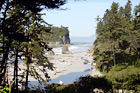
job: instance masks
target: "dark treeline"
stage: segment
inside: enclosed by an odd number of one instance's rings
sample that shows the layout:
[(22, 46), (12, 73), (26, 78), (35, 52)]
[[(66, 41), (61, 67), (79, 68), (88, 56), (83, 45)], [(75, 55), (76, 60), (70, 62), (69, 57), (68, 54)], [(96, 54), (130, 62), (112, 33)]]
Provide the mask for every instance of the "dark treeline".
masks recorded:
[(113, 2), (110, 8), (106, 10), (104, 15), (103, 18), (97, 17), (97, 30), (96, 28), (97, 37), (96, 41), (94, 43), (94, 54), (93, 52), (94, 59), (97, 64), (97, 69), (98, 67), (101, 71), (105, 72), (106, 77), (111, 81), (114, 89), (131, 90), (136, 91), (140, 91), (140, 86), (139, 81), (140, 83), (140, 76), (139, 78), (140, 72), (140, 25), (140, 4), (136, 6), (135, 7), (133, 13), (132, 12), (131, 1), (129, 0), (128, 1), (124, 7), (118, 5), (120, 4), (118, 3)]
[[(11, 92), (11, 91), (15, 93), (21, 91), (18, 89), (22, 87), (18, 85), (22, 85), (24, 87), (24, 91), (28, 91), (28, 78), (30, 74), (32, 76), (39, 81), (45, 81), (49, 78), (47, 73), (44, 68), (47, 67), (52, 70), (52, 65), (47, 59), (44, 55), (43, 55), (48, 48), (47, 44), (44, 41), (44, 36), (43, 38), (44, 33), (50, 33), (50, 25), (44, 21), (41, 17), (44, 14), (40, 14), (40, 11), (45, 8), (47, 9), (51, 9), (58, 8), (62, 5), (66, 3), (66, 1), (64, 0), (1, 0), (0, 3), (0, 92)], [(23, 58), (24, 56), (25, 60), (24, 60), (27, 68), (26, 68), (22, 75), (18, 75), (18, 70), (20, 70), (20, 67), (18, 66), (18, 62), (22, 56)], [(43, 75), (47, 76), (45, 80), (41, 77), (34, 67), (34, 66), (30, 65), (33, 63), (37, 65), (41, 65), (43, 64), (43, 69), (40, 70), (45, 74)], [(9, 64), (14, 64), (14, 70), (12, 79), (10, 82), (8, 75), (8, 68)], [(9, 63), (8, 59), (14, 59)], [(47, 63), (44, 65), (43, 63)]]

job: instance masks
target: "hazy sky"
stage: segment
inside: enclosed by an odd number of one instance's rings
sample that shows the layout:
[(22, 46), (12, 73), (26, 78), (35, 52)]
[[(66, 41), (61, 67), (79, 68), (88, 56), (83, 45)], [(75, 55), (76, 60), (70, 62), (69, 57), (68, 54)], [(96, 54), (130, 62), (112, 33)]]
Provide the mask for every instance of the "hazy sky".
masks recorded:
[[(67, 8), (67, 10), (48, 10), (42, 11), (46, 13), (46, 16), (43, 16), (43, 17), (49, 24), (53, 24), (53, 26), (60, 26), (62, 25), (68, 27), (70, 32), (70, 36), (90, 36), (95, 35), (96, 25), (96, 19), (98, 15), (101, 17), (102, 17), (105, 12), (106, 9), (110, 9), (111, 4), (114, 2), (118, 2), (120, 6), (124, 6), (126, 4), (127, 0), (89, 0), (84, 1), (84, 0), (79, 1), (69, 0), (69, 2), (61, 7), (64, 9)], [(133, 0), (132, 3), (132, 7), (139, 4), (140, 2), (139, 0)]]

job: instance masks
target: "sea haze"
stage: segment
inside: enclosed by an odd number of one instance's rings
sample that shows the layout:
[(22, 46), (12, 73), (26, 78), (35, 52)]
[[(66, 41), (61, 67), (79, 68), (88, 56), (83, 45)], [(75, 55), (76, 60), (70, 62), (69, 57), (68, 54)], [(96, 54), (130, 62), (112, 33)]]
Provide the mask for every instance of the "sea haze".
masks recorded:
[(71, 44), (73, 44), (78, 43), (76, 44), (80, 43), (93, 44), (94, 40), (95, 42), (96, 36), (94, 35), (92, 36), (85, 37), (75, 36), (70, 36)]

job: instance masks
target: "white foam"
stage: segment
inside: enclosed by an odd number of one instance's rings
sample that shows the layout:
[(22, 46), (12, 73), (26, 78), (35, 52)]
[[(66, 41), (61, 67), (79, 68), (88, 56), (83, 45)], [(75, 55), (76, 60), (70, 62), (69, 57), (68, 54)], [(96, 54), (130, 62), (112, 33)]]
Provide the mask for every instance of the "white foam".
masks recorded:
[[(76, 45), (71, 45), (68, 47), (69, 49), (72, 53), (85, 51), (91, 48), (92, 44), (74, 44)], [(55, 53), (56, 54), (62, 54), (62, 47), (57, 47), (59, 48), (53, 48), (53, 50)]]
[(78, 49), (78, 46), (71, 45), (69, 48), (70, 52), (72, 50)]
[(62, 47), (57, 47), (59, 48), (53, 48), (53, 50), (55, 53), (56, 54), (62, 54)]

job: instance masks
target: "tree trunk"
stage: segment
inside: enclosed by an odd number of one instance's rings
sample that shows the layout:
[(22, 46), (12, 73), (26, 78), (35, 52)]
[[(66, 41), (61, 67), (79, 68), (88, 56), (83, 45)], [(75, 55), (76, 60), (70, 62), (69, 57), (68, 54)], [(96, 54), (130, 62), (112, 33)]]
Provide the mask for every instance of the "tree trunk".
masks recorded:
[(26, 67), (27, 65), (26, 76), (25, 89), (27, 92), (28, 90), (28, 82), (29, 70), (29, 66), (31, 59), (29, 53), (29, 48), (27, 46), (26, 49), (27, 57), (26, 55), (27, 60)]
[(15, 82), (16, 92), (18, 92), (18, 49), (16, 50), (15, 63), (15, 68), (14, 66), (15, 72)]
[(27, 92), (28, 86), (28, 82), (29, 70), (29, 65), (28, 62), (26, 66), (27, 66), (26, 75), (26, 77), (25, 88)]
[(16, 48), (15, 53), (15, 57), (14, 70), (14, 76), (13, 81), (15, 81), (13, 85), (12, 90), (16, 89), (15, 90), (16, 93), (18, 92), (18, 48)]
[(7, 61), (8, 59), (9, 49), (11, 45), (12, 41), (13, 40), (9, 40), (9, 42), (7, 46), (5, 47), (7, 48), (3, 47), (3, 56), (1, 65), (0, 72), (1, 73), (0, 76), (0, 86), (2, 83), (2, 79), (6, 72)]
[(116, 64), (116, 55), (115, 50), (115, 46), (113, 46), (113, 54), (114, 60), (113, 58), (114, 63), (114, 67)]
[[(9, 43), (7, 43), (6, 47), (5, 44), (5, 38), (4, 40), (5, 36), (3, 34), (3, 56), (2, 61), (0, 65), (1, 65), (0, 72), (0, 85), (2, 85), (2, 79), (6, 72), (6, 68), (8, 57), (9, 51), (10, 45), (11, 47), (12, 40), (8, 38), (9, 39)], [(2, 28), (0, 30), (2, 30), (4, 26), (6, 17), (6, 12), (8, 11), (9, 5), (9, 0), (2, 0), (0, 8), (0, 12), (2, 7), (2, 6), (5, 1), (6, 1), (6, 8), (4, 12), (3, 13), (2, 26), (1, 25)]]

